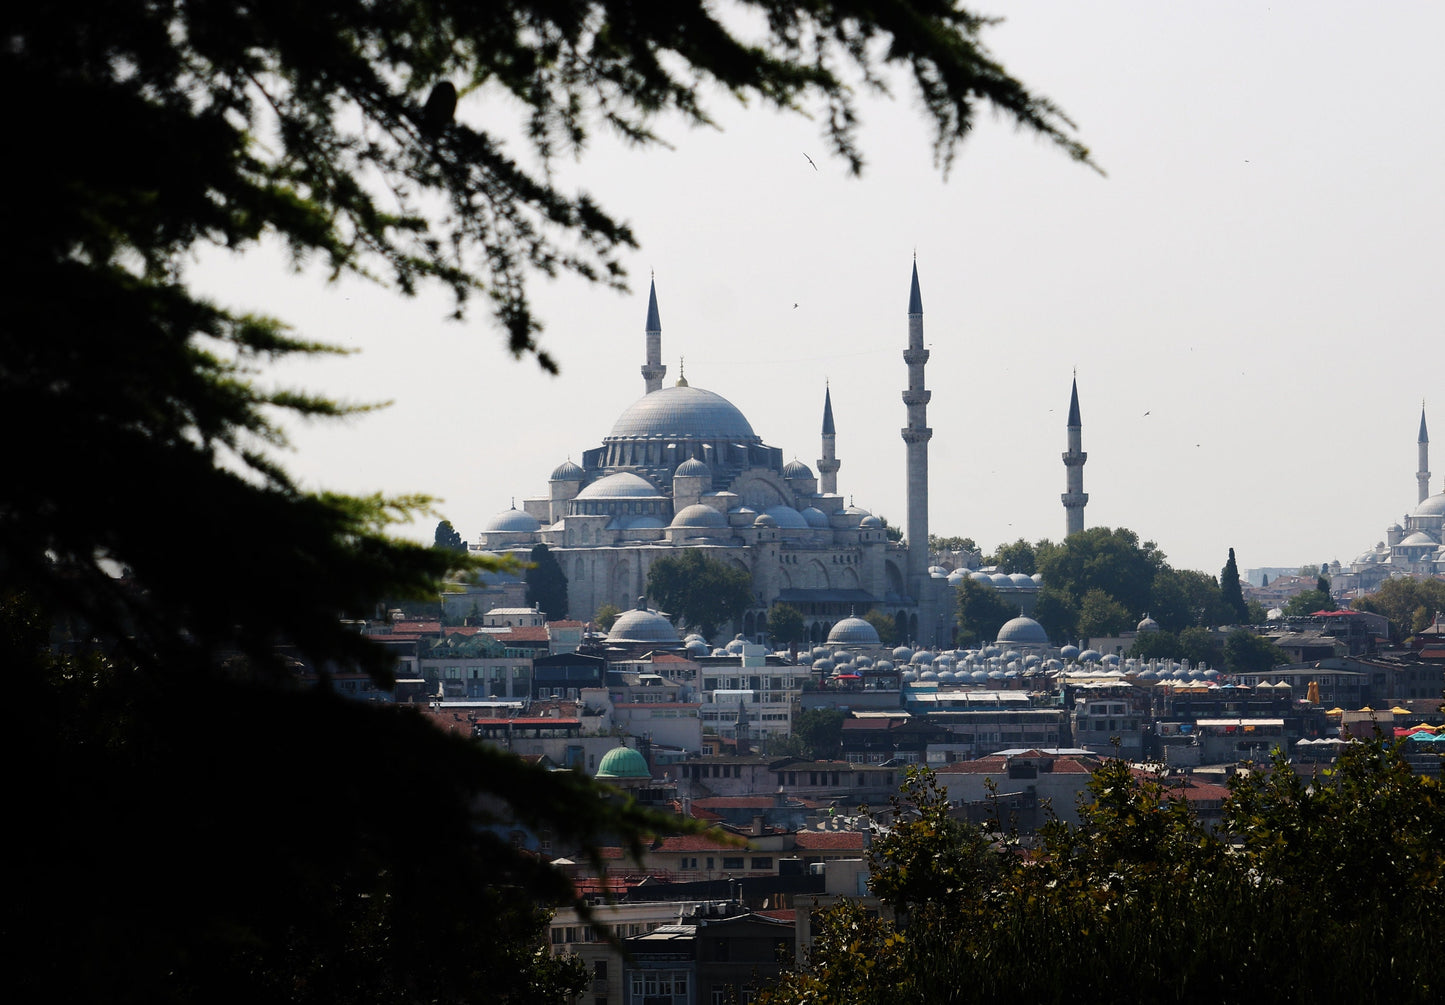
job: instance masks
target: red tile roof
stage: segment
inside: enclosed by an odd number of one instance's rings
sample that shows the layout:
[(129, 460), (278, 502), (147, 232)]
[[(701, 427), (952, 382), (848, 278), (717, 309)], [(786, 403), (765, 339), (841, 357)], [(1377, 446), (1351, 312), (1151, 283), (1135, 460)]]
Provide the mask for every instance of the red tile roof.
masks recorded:
[(721, 835), (713, 836), (705, 835), (686, 835), (665, 837), (654, 852), (662, 854), (701, 851), (716, 851), (736, 846), (729, 843)]
[(857, 831), (801, 831), (796, 834), (796, 847), (806, 850), (855, 850), (861, 852), (864, 848), (864, 833)]

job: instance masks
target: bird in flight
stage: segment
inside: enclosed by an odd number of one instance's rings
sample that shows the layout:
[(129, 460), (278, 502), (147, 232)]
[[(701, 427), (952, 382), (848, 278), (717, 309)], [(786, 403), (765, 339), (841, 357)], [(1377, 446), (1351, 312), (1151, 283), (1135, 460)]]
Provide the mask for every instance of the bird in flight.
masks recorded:
[(793, 309), (795, 310), (799, 307), (799, 303), (794, 303), (793, 305)]
[(816, 171), (818, 170), (817, 166), (814, 162), (811, 157), (804, 152), (803, 155), (808, 162), (814, 169)]

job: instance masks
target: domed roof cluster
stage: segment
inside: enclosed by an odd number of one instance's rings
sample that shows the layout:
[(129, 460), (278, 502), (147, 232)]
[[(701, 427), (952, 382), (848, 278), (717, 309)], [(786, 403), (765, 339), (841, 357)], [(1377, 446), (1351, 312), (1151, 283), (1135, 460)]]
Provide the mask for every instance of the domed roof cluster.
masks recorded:
[(757, 437), (748, 421), (734, 405), (716, 393), (692, 386), (679, 386), (659, 389), (648, 394), (625, 410), (614, 425), (608, 438), (680, 437), (694, 439), (716, 439), (731, 438), (743, 441), (758, 441)]

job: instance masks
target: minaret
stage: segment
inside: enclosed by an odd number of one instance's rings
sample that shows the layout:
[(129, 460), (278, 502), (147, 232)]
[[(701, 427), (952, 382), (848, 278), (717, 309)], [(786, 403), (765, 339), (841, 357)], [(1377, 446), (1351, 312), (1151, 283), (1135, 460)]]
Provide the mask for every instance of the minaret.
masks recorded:
[(837, 491), (836, 475), (842, 463), (836, 459), (836, 436), (831, 403), (830, 390), (825, 384), (825, 400), (822, 424), (822, 456), (817, 462), (820, 479), (820, 493), (827, 495), (835, 495)]
[(1418, 502), (1423, 503), (1429, 496), (1429, 485), (1430, 473), (1428, 469), (1428, 436), (1426, 424), (1424, 405), (1422, 400), (1422, 410), (1418, 438), (1418, 469), (1417, 473), (1418, 493)]
[(1077, 380), (1075, 374), (1071, 395), (1071, 401), (1067, 423), (1067, 451), (1062, 456), (1066, 469), (1066, 492), (1060, 497), (1066, 512), (1066, 537), (1082, 531), (1084, 527), (1084, 509), (1089, 497), (1083, 491), (1082, 470), (1088, 456), (1081, 448), (1081, 421), (1077, 390)]
[(661, 361), (661, 328), (656, 296), (654, 279), (650, 284), (649, 304), (646, 325), (646, 362), (641, 368), (641, 374), (644, 378), (646, 393), (651, 393), (661, 389), (666, 368)]
[(901, 431), (906, 447), (908, 578), (916, 600), (923, 602), (929, 579), (928, 506), (928, 443), (933, 431), (927, 426), (926, 409), (932, 393), (925, 388), (925, 366), (931, 354), (923, 345), (923, 311), (915, 257), (913, 267), (908, 312), (908, 346), (903, 355), (908, 371), (908, 389), (901, 394), (907, 410), (908, 425)]

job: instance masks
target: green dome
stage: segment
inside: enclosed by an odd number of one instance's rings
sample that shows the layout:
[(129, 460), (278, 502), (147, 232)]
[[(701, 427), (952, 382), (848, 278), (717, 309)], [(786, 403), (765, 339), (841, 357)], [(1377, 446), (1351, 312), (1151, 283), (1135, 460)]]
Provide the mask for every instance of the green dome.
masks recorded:
[(620, 746), (605, 754), (598, 769), (596, 777), (601, 779), (614, 778), (651, 778), (651, 772), (643, 755), (634, 749), (624, 746)]

